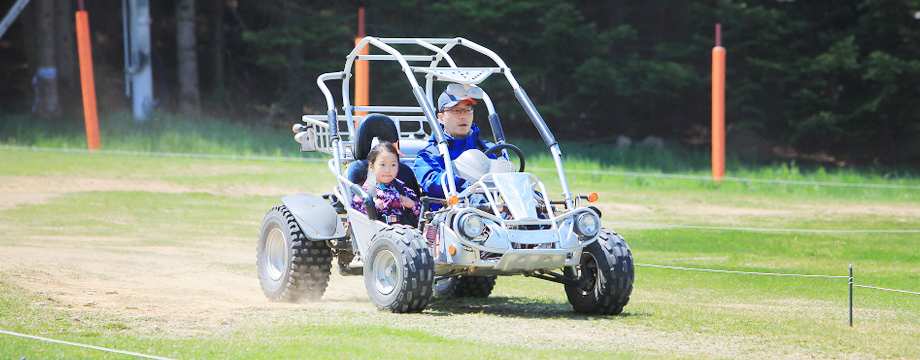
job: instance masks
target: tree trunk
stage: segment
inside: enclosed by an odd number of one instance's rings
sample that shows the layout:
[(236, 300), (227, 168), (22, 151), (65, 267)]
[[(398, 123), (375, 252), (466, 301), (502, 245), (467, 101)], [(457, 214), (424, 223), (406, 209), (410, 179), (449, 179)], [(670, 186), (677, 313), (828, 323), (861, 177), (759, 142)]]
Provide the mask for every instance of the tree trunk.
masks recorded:
[(77, 76), (77, 63), (75, 37), (75, 12), (71, 1), (54, 1), (55, 5), (56, 63), (58, 71), (59, 84), (61, 93), (66, 93), (68, 98), (77, 98), (80, 82)]
[(23, 30), (22, 35), (22, 39), (24, 46), (26, 64), (29, 68), (29, 73), (33, 73), (37, 67), (38, 50), (37, 39), (37, 26), (38, 12), (35, 3), (30, 3), (29, 6), (25, 6), (17, 22), (21, 23)]
[(226, 48), (226, 39), (224, 26), (225, 2), (227, 0), (214, 0), (214, 37), (214, 86), (220, 86), (224, 85), (225, 68), (226, 64), (225, 58)]
[(200, 97), (197, 65), (195, 21), (195, 0), (179, 0), (176, 7), (178, 76), (179, 94), (179, 110), (181, 114), (189, 116), (197, 116), (200, 108)]
[(37, 54), (36, 61), (38, 66), (33, 81), (36, 92), (36, 99), (32, 111), (40, 116), (54, 116), (59, 114), (57, 80), (57, 74), (55, 52), (55, 21), (54, 0), (40, 0), (35, 4), (37, 8), (36, 19), (36, 36)]

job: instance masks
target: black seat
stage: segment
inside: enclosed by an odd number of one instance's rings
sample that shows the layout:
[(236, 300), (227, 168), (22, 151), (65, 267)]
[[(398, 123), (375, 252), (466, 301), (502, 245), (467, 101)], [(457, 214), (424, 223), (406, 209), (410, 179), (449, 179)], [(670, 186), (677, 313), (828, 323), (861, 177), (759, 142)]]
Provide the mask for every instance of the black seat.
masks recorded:
[[(366, 180), (368, 164), (368, 160), (356, 161), (348, 165), (346, 169), (346, 177), (355, 184), (363, 184)], [(419, 197), (423, 196), (420, 191), (420, 187), (417, 182), (414, 173), (408, 165), (400, 163), (399, 171), (397, 175), (397, 179), (401, 180), (405, 185), (413, 190)]]
[[(354, 156), (356, 161), (353, 162), (346, 167), (345, 176), (352, 182), (356, 184), (363, 184), (366, 180), (368, 165), (367, 157), (370, 150), (372, 141), (375, 137), (380, 141), (388, 141), (395, 144), (399, 141), (399, 134), (394, 122), (388, 116), (381, 114), (368, 114), (362, 118), (358, 125), (355, 144), (354, 143), (355, 152)], [(422, 196), (421, 192), (414, 173), (408, 165), (401, 162), (397, 178), (414, 191), (418, 196)]]

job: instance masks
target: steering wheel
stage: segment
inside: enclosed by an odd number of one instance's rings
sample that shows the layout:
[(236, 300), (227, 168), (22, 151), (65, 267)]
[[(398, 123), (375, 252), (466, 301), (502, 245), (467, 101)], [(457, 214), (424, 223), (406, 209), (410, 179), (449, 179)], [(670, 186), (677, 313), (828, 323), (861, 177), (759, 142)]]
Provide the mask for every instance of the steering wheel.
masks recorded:
[(525, 168), (525, 160), (523, 152), (517, 147), (509, 143), (502, 143), (504, 144), (499, 144), (492, 147), (483, 153), (486, 155), (496, 154), (496, 156), (500, 156), (500, 151), (505, 150), (510, 150), (515, 153), (518, 157), (520, 164), (518, 172), (523, 172)]

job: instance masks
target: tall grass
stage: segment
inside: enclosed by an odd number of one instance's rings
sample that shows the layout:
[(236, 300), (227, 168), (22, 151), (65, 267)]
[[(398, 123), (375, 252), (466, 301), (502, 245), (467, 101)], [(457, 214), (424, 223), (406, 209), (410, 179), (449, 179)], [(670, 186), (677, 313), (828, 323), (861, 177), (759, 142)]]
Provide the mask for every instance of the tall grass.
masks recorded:
[[(136, 122), (130, 113), (122, 112), (100, 118), (100, 135), (102, 150), (111, 150), (233, 155), (286, 156), (304, 156), (299, 151), (299, 146), (293, 139), (293, 133), (288, 129), (271, 126), (251, 125), (211, 118), (192, 119), (155, 111), (146, 122)], [(8, 145), (85, 149), (87, 145), (83, 124), (79, 122), (0, 114), (0, 143)]]
[[(619, 148), (612, 144), (593, 144), (573, 142), (560, 142), (569, 186), (585, 186), (595, 191), (619, 189), (659, 189), (717, 191), (723, 194), (761, 192), (785, 194), (789, 196), (839, 196), (845, 198), (888, 199), (915, 202), (920, 193), (920, 170), (907, 167), (898, 168), (884, 167), (843, 167), (810, 163), (784, 162), (758, 163), (730, 157), (727, 164), (726, 180), (718, 184), (711, 180), (711, 165), (708, 152), (684, 148), (676, 144), (667, 145), (663, 148), (640, 146)], [(551, 186), (557, 185), (553, 160), (543, 143), (538, 141), (514, 140), (527, 156), (527, 171), (536, 173)]]
[[(165, 152), (248, 156), (307, 157), (323, 157), (322, 153), (301, 153), (288, 127), (266, 124), (247, 124), (212, 118), (193, 119), (155, 111), (147, 122), (139, 123), (134, 121), (130, 113), (122, 112), (100, 118), (102, 149), (149, 152)], [(572, 141), (560, 141), (566, 170), (634, 172), (709, 176), (711, 167), (708, 149), (690, 148), (680, 144), (667, 143), (663, 148), (639, 145), (620, 147), (607, 143)], [(728, 154), (726, 176), (742, 178), (847, 183), (871, 183), (920, 186), (920, 170), (908, 167), (839, 167), (835, 165), (776, 161), (769, 163), (759, 163), (738, 158)], [(41, 147), (86, 149), (87, 144), (82, 122), (0, 113), (0, 144)], [(542, 141), (531, 139), (512, 139), (509, 141), (524, 150), (529, 168), (553, 168), (552, 159)], [(644, 179), (633, 183), (648, 186), (667, 184), (667, 180)], [(748, 187), (758, 185), (747, 183), (739, 186)], [(709, 182), (703, 181), (703, 186), (714, 186)]]
[[(566, 169), (579, 170), (601, 170), (627, 172), (663, 173), (707, 176), (711, 176), (711, 161), (709, 152), (696, 148), (689, 148), (679, 144), (668, 144), (661, 148), (650, 146), (636, 145), (619, 148), (615, 144), (597, 143), (571, 142), (562, 141), (560, 144)], [(920, 170), (908, 167), (891, 167), (881, 166), (859, 167), (842, 167), (831, 164), (803, 163), (794, 160), (786, 161), (758, 162), (729, 155), (726, 163), (727, 177), (765, 179), (775, 179), (823, 182), (872, 182), (920, 184)], [(552, 159), (542, 142), (529, 140), (513, 140), (513, 142), (525, 152), (528, 164), (537, 167), (553, 167)]]

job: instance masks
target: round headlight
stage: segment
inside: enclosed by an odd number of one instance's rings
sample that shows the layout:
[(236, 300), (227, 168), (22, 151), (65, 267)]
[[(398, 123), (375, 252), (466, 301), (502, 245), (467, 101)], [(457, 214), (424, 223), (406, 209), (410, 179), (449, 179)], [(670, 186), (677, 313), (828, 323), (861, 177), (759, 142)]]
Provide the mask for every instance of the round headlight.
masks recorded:
[(485, 227), (483, 220), (481, 217), (474, 214), (466, 214), (461, 217), (459, 221), (459, 228), (461, 235), (469, 239), (475, 238), (483, 234)]
[(598, 218), (593, 214), (589, 212), (584, 212), (576, 216), (574, 229), (577, 234), (583, 237), (590, 238), (596, 236), (600, 229), (600, 222)]

